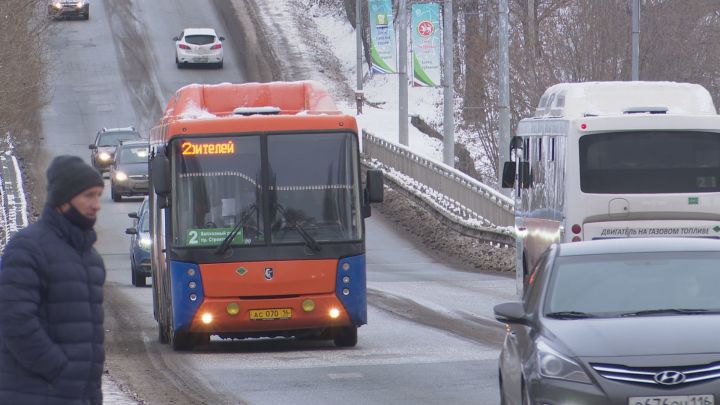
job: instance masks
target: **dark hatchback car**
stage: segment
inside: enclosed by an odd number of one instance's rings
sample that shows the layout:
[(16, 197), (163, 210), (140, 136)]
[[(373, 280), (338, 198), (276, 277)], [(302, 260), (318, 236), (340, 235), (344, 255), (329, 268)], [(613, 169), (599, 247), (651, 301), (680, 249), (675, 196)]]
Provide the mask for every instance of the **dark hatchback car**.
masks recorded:
[(81, 18), (85, 20), (89, 20), (89, 2), (86, 0), (52, 0), (48, 5), (48, 14), (55, 19), (68, 18), (68, 17)]
[(501, 400), (503, 404), (666, 405), (712, 405), (720, 403), (720, 271), (720, 240), (689, 238), (639, 238), (602, 240), (556, 245), (546, 252), (530, 276), (522, 302), (503, 303), (495, 307), (495, 317), (506, 324), (507, 335), (499, 359)]
[(146, 195), (149, 189), (148, 168), (148, 157), (149, 145), (147, 141), (141, 140), (136, 140), (132, 141), (122, 141), (116, 150), (113, 163), (110, 169), (111, 195), (112, 200), (116, 202), (120, 202), (124, 196)]
[(148, 202), (147, 196), (140, 205), (138, 212), (132, 212), (127, 215), (135, 219), (133, 227), (126, 229), (126, 234), (131, 235), (130, 247), (131, 267), (131, 280), (133, 285), (137, 287), (146, 286), (146, 278), (151, 276), (150, 257), (150, 252), (152, 241), (149, 233)]
[(133, 127), (128, 127), (124, 128), (104, 128), (98, 131), (94, 143), (89, 145), (91, 152), (91, 162), (93, 166), (102, 172), (108, 171), (113, 162), (116, 148), (122, 141), (142, 139), (140, 133)]

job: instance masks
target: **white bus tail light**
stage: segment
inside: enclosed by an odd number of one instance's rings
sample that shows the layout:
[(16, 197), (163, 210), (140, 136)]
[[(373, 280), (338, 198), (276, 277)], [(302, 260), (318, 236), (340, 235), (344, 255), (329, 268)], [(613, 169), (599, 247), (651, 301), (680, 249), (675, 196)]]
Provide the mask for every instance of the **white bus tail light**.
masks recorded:
[(572, 238), (572, 242), (577, 242), (582, 241), (582, 238), (579, 236), (575, 236)]
[(580, 127), (582, 130), (586, 130), (587, 129), (587, 125), (586, 123), (582, 123), (580, 126)]
[(577, 224), (573, 224), (571, 228), (572, 233), (576, 235), (580, 234), (582, 230), (581, 226)]

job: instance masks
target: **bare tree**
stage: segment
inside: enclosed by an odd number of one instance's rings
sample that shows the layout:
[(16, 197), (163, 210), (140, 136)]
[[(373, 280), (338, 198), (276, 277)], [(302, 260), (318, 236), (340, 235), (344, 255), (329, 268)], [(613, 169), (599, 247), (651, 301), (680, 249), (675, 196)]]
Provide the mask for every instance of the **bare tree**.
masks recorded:
[(45, 35), (48, 31), (49, 21), (47, 10), (47, 2), (43, 0), (3, 0), (0, 4), (0, 21), (3, 28), (0, 32), (0, 41), (3, 45), (0, 49), (0, 81), (3, 85), (0, 89), (0, 135), (10, 132), (13, 133), (25, 127), (46, 101), (47, 92), (46, 75), (46, 50)]

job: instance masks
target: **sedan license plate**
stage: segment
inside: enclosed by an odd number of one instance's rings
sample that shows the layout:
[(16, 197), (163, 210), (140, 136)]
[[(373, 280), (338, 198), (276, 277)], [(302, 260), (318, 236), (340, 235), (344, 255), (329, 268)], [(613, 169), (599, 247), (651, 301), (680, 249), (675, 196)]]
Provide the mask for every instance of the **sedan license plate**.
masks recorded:
[(264, 309), (250, 310), (250, 320), (284, 320), (292, 318), (292, 308), (280, 308), (278, 309)]
[(208, 58), (206, 57), (195, 57), (194, 59), (193, 57), (193, 62), (198, 63), (206, 63), (208, 62)]
[(686, 396), (664, 396), (642, 397), (630, 397), (628, 401), (628, 405), (714, 405), (714, 395), (688, 395)]

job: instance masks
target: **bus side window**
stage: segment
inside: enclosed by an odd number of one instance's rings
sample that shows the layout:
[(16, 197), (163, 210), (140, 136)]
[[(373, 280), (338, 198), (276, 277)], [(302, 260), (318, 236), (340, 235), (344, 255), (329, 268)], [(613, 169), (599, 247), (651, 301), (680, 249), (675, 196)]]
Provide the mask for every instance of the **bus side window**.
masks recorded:
[(551, 137), (550, 140), (549, 138), (550, 142), (548, 153), (548, 160), (551, 161), (555, 161), (556, 137)]
[(523, 160), (525, 161), (529, 161), (530, 159), (530, 147), (531, 143), (529, 138), (524, 138), (523, 143), (524, 141), (523, 150)]

